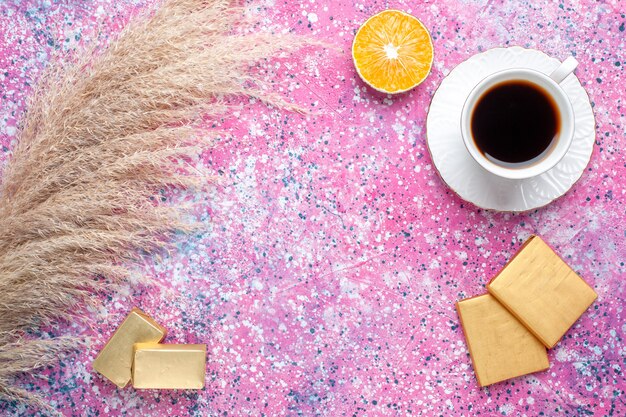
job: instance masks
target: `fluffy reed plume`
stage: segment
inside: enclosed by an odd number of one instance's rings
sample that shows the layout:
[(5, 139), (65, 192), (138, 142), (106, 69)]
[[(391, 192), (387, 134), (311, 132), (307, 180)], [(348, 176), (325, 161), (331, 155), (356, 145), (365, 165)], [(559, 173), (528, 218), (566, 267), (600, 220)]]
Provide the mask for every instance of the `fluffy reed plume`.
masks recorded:
[(193, 227), (181, 219), (179, 207), (160, 204), (159, 190), (174, 187), (185, 187), (204, 180), (193, 172), (187, 160), (211, 141), (199, 134), (197, 126), (202, 116), (214, 117), (229, 108), (219, 98), (242, 94), (268, 99), (249, 74), (249, 65), (279, 51), (301, 46), (299, 38), (265, 33), (243, 34), (240, 26), (251, 27), (242, 11), (225, 0), (166, 0), (157, 10), (132, 22), (103, 50), (80, 53), (47, 71), (33, 95), (23, 121), (18, 143), (4, 172), (0, 192), (0, 398), (42, 405), (42, 399), (16, 384), (16, 377), (51, 363), (74, 342), (72, 338), (40, 339), (27, 336), (33, 331), (68, 318), (96, 292), (109, 291), (126, 276), (125, 263), (162, 246), (173, 232)]

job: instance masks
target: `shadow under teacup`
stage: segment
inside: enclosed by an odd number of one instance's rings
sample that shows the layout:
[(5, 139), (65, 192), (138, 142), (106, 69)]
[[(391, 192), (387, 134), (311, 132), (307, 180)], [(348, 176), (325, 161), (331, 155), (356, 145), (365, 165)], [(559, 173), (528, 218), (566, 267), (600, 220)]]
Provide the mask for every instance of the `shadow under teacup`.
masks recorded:
[(465, 101), (461, 117), (461, 131), (464, 143), (469, 153), (484, 169), (497, 176), (510, 179), (522, 179), (534, 177), (552, 169), (566, 154), (574, 137), (574, 115), (571, 103), (566, 93), (559, 84), (576, 69), (578, 62), (571, 56), (549, 75), (527, 68), (509, 69), (495, 73), (485, 78), (474, 87)]

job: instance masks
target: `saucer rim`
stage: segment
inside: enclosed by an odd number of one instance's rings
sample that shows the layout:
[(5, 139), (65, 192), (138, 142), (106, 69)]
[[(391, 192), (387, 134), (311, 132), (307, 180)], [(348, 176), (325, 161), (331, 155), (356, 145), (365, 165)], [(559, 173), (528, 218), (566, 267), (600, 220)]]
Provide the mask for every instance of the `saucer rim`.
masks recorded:
[[(450, 76), (450, 73), (460, 65), (477, 56), (498, 50), (508, 50), (535, 51), (540, 53), (548, 59), (557, 59), (546, 54), (545, 52), (535, 48), (528, 48), (517, 45), (507, 47), (495, 47), (474, 54), (455, 65), (445, 77), (441, 81), (433, 93), (428, 110), (425, 130), (426, 138), (426, 147), (432, 162), (432, 164), (440, 179), (447, 187), (451, 191), (464, 202), (471, 204), (479, 209), (499, 213), (521, 214), (539, 210), (549, 205), (568, 194), (581, 179), (596, 151), (595, 141), (596, 134), (594, 122), (593, 137), (593, 143), (584, 167), (576, 174), (572, 175), (573, 181), (569, 187), (562, 193), (542, 204), (518, 210), (512, 209), (503, 209), (487, 207), (467, 199), (460, 195), (458, 191), (447, 182), (440, 171), (435, 161), (430, 145), (428, 123), (428, 116), (432, 107), (432, 102), (442, 86), (444, 80)], [(581, 84), (580, 87), (586, 98), (586, 102), (590, 107), (591, 115), (595, 122), (595, 116), (589, 95), (587, 91)], [(535, 177), (521, 179), (512, 179), (504, 178), (505, 180), (513, 182), (521, 182), (529, 180)], [(486, 75), (483, 79), (499, 71), (495, 71), (494, 73)], [(563, 158), (572, 150), (568, 149)], [(580, 81), (575, 73), (571, 74)], [(462, 137), (460, 145), (464, 146)], [(574, 122), (577, 116), (574, 113)], [(471, 159), (471, 154), (467, 156)], [(550, 169), (554, 169), (558, 164)], [(495, 175), (488, 171), (491, 175)], [(536, 176), (545, 174), (543, 173)]]

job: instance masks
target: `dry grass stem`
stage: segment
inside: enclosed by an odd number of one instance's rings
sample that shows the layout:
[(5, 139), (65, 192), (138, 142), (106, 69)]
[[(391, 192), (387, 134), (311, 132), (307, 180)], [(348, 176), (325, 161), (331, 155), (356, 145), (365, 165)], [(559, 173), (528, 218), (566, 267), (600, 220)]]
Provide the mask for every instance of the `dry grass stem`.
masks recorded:
[(223, 0), (166, 0), (157, 10), (133, 21), (102, 51), (85, 51), (49, 68), (31, 97), (14, 152), (5, 170), (0, 190), (0, 398), (43, 406), (42, 399), (15, 384), (17, 377), (54, 362), (62, 352), (76, 345), (75, 339), (60, 338), (45, 339), (26, 335), (70, 317), (99, 291), (110, 291), (129, 274), (124, 264), (163, 246), (176, 231), (189, 231), (193, 226), (181, 218), (180, 206), (160, 203), (160, 190), (199, 185), (205, 180), (190, 163), (212, 140), (197, 129), (201, 118), (222, 115), (229, 107), (224, 97), (243, 94), (286, 105), (282, 100), (266, 92), (249, 72), (249, 65), (281, 51), (302, 46), (302, 41), (295, 36), (242, 32), (240, 27), (251, 24), (240, 9)]

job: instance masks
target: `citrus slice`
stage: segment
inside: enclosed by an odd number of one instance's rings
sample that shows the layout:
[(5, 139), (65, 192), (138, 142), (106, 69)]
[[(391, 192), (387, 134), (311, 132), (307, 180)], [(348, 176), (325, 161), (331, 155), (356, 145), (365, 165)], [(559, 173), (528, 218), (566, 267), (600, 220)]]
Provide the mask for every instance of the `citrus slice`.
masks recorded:
[(376, 90), (387, 93), (398, 93), (408, 91), (421, 83), (429, 74), (433, 60), (433, 47), (429, 32), (417, 18), (398, 10), (386, 10), (369, 18), (357, 31), (353, 44), (352, 51), (354, 63), (359, 76), (369, 85)]

